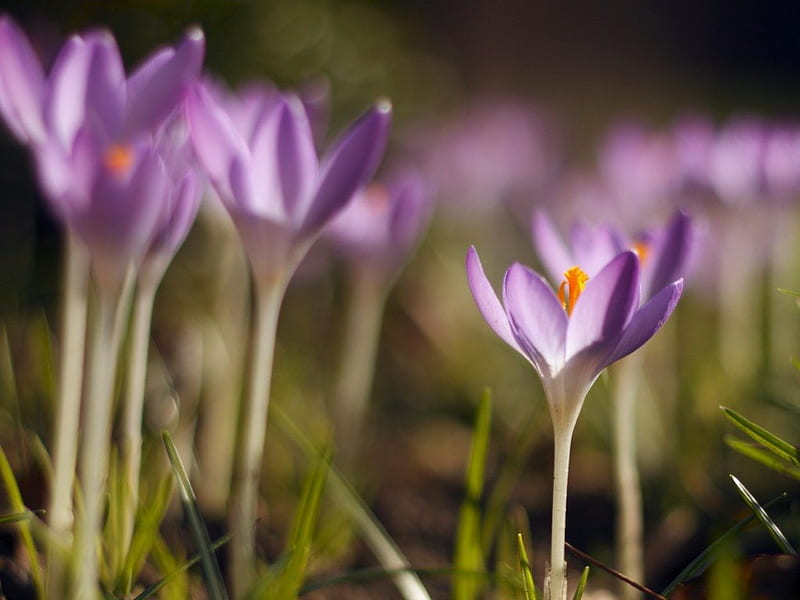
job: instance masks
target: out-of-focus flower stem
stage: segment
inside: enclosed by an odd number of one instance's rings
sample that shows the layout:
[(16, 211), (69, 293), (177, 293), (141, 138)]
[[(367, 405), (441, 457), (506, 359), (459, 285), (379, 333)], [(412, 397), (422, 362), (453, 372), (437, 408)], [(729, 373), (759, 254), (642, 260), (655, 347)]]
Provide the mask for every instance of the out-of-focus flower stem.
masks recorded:
[(129, 308), (129, 299), (133, 279), (131, 275), (115, 290), (99, 289), (96, 310), (91, 321), (86, 392), (84, 403), (81, 445), (79, 459), (79, 474), (84, 507), (78, 523), (76, 538), (76, 550), (73, 555), (73, 567), (75, 571), (72, 597), (93, 600), (99, 597), (99, 575), (97, 545), (101, 534), (108, 460), (111, 438), (111, 422), (114, 384), (120, 344)]
[(382, 278), (367, 268), (360, 268), (356, 266), (352, 272), (349, 303), (341, 353), (340, 365), (335, 390), (335, 404), (333, 408), (335, 421), (336, 435), (338, 441), (337, 456), (346, 471), (350, 470), (357, 456), (361, 441), (363, 423), (368, 407), (385, 304), (386, 286)]
[(124, 555), (129, 547), (132, 537), (136, 511), (138, 507), (138, 500), (142, 437), (142, 420), (152, 312), (158, 281), (148, 278), (141, 278), (139, 284), (133, 310), (129, 360), (125, 401), (123, 409), (121, 451), (126, 486), (123, 500), (121, 549)]
[[(78, 429), (85, 343), (88, 286), (89, 260), (87, 250), (68, 229), (65, 235), (65, 265), (63, 289), (61, 335), (59, 353), (59, 382), (53, 443), (53, 456), (54, 472), (48, 517), (50, 527), (59, 537), (70, 536), (73, 522), (72, 496), (78, 441)], [(50, 600), (59, 600), (64, 597), (62, 557), (58, 557), (52, 548), (48, 553), (48, 568), (47, 595)]]
[(230, 513), (231, 549), (230, 572), (234, 598), (238, 600), (245, 597), (253, 583), (255, 570), (255, 551), (258, 492), (266, 432), (275, 341), (281, 304), (289, 277), (278, 276), (271, 279), (254, 281), (255, 302), (253, 335), (249, 368), (248, 390), (240, 421), (240, 437), (239, 454), (234, 475), (234, 486)]
[[(642, 504), (639, 473), (637, 465), (635, 400), (637, 393), (639, 375), (641, 366), (641, 353), (631, 355), (620, 361), (615, 371), (616, 383), (614, 393), (614, 443), (615, 476), (618, 502), (617, 509), (617, 551), (621, 571), (627, 576), (637, 582), (642, 582), (644, 577), (642, 534), (643, 529)], [(642, 595), (634, 588), (625, 584), (622, 591), (624, 600), (632, 600)]]

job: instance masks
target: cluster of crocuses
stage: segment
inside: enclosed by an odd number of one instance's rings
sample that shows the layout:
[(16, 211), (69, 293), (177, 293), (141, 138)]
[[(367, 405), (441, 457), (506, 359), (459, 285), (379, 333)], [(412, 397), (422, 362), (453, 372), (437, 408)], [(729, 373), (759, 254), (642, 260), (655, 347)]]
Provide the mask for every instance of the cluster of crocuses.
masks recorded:
[[(120, 451), (127, 480), (120, 537), (123, 555), (131, 543), (139, 480), (143, 396), (151, 313), (155, 293), (169, 263), (191, 227), (198, 210), (204, 177), (208, 179), (234, 222), (251, 268), (256, 306), (249, 381), (230, 510), (232, 583), (236, 597), (243, 597), (252, 584), (255, 567), (254, 546), (258, 483), (266, 423), (275, 328), (283, 295), (295, 269), (322, 230), (369, 181), (380, 162), (388, 136), (392, 106), (386, 101), (377, 102), (319, 157), (309, 115), (314, 112), (295, 95), (256, 85), (236, 97), (200, 79), (205, 40), (200, 28), (191, 28), (177, 45), (154, 52), (128, 76), (111, 33), (98, 29), (69, 37), (46, 73), (30, 42), (12, 18), (0, 17), (0, 113), (9, 130), (32, 154), (41, 190), (65, 231), (67, 254), (60, 364), (59, 406), (52, 446), (55, 470), (48, 522), (70, 552), (50, 551), (45, 594), (49, 597), (95, 598), (100, 594), (97, 543), (102, 530), (117, 360), (131, 302), (135, 298), (127, 392), (122, 409)], [(411, 177), (366, 191), (351, 213), (339, 219), (335, 234), (367, 247), (382, 271), (392, 273), (423, 223), (422, 192)], [(76, 465), (82, 506), (72, 510)], [(85, 370), (83, 352), (87, 320), (90, 332)], [(368, 241), (363, 233), (371, 227), (382, 234)], [(96, 292), (91, 301), (90, 279)]]

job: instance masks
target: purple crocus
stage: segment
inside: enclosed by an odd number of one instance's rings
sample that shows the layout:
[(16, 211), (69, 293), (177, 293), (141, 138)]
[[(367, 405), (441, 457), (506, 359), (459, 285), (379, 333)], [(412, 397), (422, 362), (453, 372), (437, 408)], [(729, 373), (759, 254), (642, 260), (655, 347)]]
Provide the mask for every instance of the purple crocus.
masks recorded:
[(168, 186), (166, 170), (152, 142), (156, 131), (176, 109), (191, 82), (199, 74), (204, 52), (204, 38), (201, 29), (192, 27), (176, 47), (157, 50), (127, 78), (117, 44), (109, 32), (98, 30), (70, 37), (59, 52), (47, 77), (24, 34), (9, 17), (0, 18), (0, 113), (14, 135), (30, 147), (35, 159), (39, 182), (55, 215), (80, 237), (91, 253), (94, 273), (102, 289), (119, 286), (129, 264), (140, 261), (160, 216)]
[(389, 175), (384, 182), (374, 182), (361, 191), (327, 227), (326, 234), (340, 254), (351, 262), (361, 264), (373, 270), (391, 275), (405, 259), (417, 240), (431, 212), (427, 187), (420, 174), (416, 170), (404, 169)]
[(188, 96), (187, 109), (193, 143), (200, 161), (237, 227), (256, 279), (284, 278), (293, 271), (321, 229), (368, 179), (378, 165), (387, 139), (391, 111), (388, 102), (380, 102), (346, 131), (320, 161), (317, 157), (311, 127), (302, 102), (294, 95), (264, 96), (263, 110), (250, 111), (255, 118), (234, 120), (202, 85), (197, 85)]
[(567, 270), (578, 264), (591, 278), (616, 255), (627, 249), (634, 250), (640, 257), (642, 300), (646, 300), (679, 277), (684, 275), (689, 261), (695, 234), (691, 217), (679, 210), (663, 227), (646, 231), (629, 238), (611, 226), (606, 225), (592, 226), (583, 221), (575, 221), (570, 228), (568, 243), (563, 240), (548, 215), (543, 211), (536, 211), (532, 219), (531, 229), (534, 246), (552, 282), (559, 282)]
[(559, 421), (579, 408), (588, 389), (603, 369), (643, 345), (666, 321), (674, 309), (683, 289), (683, 280), (679, 279), (660, 290), (643, 306), (639, 306), (640, 274), (639, 259), (633, 251), (625, 251), (616, 256), (594, 276), (590, 277), (578, 267), (568, 270), (557, 292), (536, 272), (516, 262), (506, 271), (503, 287), (503, 305), (498, 299), (484, 273), (476, 249), (470, 248), (467, 257), (467, 271), (470, 288), (480, 311), (495, 333), (529, 360), (541, 377), (553, 417)]
[(550, 598), (559, 599), (566, 598), (566, 566), (564, 554), (568, 468), (572, 436), (584, 400), (594, 381), (606, 367), (639, 348), (657, 332), (672, 313), (682, 292), (683, 279), (667, 285), (640, 308), (640, 278), (639, 257), (632, 251), (621, 252), (591, 278), (577, 266), (568, 269), (557, 292), (536, 272), (516, 262), (506, 272), (503, 285), (503, 303), (499, 300), (484, 272), (476, 250), (472, 246), (467, 253), (466, 266), (469, 284), (479, 310), (494, 332), (530, 362), (540, 377), (552, 419), (555, 445), (551, 551)]

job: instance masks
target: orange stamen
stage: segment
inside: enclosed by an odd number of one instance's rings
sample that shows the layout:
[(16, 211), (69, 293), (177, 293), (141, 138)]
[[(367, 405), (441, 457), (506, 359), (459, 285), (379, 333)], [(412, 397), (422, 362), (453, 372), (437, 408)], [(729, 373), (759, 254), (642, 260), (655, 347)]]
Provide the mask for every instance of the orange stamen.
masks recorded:
[(631, 249), (638, 255), (640, 263), (643, 264), (647, 259), (649, 255), (650, 251), (650, 247), (648, 243), (644, 241), (637, 241), (633, 243), (633, 244)]
[(584, 288), (589, 277), (583, 270), (576, 266), (573, 266), (564, 273), (565, 280), (559, 286), (557, 296), (568, 315), (571, 315), (575, 305)]
[(370, 209), (377, 213), (385, 211), (388, 207), (390, 203), (389, 191), (385, 185), (376, 182), (367, 186), (364, 191), (367, 203)]
[(121, 176), (127, 174), (133, 163), (134, 155), (130, 146), (119, 144), (112, 144), (105, 154), (104, 161), (105, 167), (113, 173)]

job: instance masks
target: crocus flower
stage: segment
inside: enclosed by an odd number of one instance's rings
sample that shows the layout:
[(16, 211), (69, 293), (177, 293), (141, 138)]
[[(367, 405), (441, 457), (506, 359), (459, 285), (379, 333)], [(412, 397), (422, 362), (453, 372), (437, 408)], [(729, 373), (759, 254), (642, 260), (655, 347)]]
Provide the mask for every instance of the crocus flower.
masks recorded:
[(119, 285), (130, 263), (137, 263), (144, 253), (161, 212), (167, 190), (167, 173), (153, 145), (153, 135), (177, 107), (201, 66), (205, 42), (201, 30), (192, 28), (177, 47), (156, 51), (127, 78), (117, 45), (111, 33), (98, 30), (70, 37), (59, 53), (47, 78), (23, 32), (6, 16), (0, 22), (0, 113), (17, 138), (31, 147), (36, 163), (39, 182), (55, 215), (78, 235), (90, 250), (95, 275), (102, 289)]
[(372, 269), (391, 275), (405, 259), (418, 238), (430, 214), (427, 188), (419, 173), (413, 170), (406, 169), (394, 173), (383, 182), (374, 182), (361, 191), (331, 223), (326, 229), (326, 236), (333, 244), (336, 250), (350, 262), (362, 264)]
[(390, 118), (390, 105), (386, 102), (378, 103), (341, 136), (325, 156), (318, 161), (309, 120), (301, 101), (293, 95), (282, 95), (247, 123), (241, 119), (235, 121), (202, 85), (198, 85), (190, 92), (187, 108), (193, 144), (200, 161), (237, 227), (256, 279), (286, 278), (294, 269), (324, 225), (347, 203), (358, 188), (365, 184), (377, 166), (386, 142)]
[(633, 251), (621, 252), (591, 278), (576, 265), (567, 270), (557, 292), (537, 273), (517, 262), (507, 270), (504, 281), (502, 305), (485, 275), (476, 250), (472, 246), (467, 253), (466, 265), (469, 284), (478, 308), (489, 325), (501, 338), (530, 362), (540, 377), (553, 423), (555, 449), (551, 551), (550, 599), (566, 599), (566, 564), (564, 558), (567, 482), (572, 434), (584, 400), (593, 382), (606, 367), (639, 348), (659, 330), (673, 311), (682, 292), (683, 279), (673, 282), (654, 295), (652, 299), (640, 307), (639, 258)]
[(579, 408), (588, 389), (603, 369), (643, 345), (666, 321), (674, 309), (683, 289), (683, 280), (679, 279), (656, 293), (649, 302), (639, 307), (640, 281), (639, 259), (633, 251), (623, 251), (591, 278), (577, 266), (569, 269), (557, 292), (536, 272), (516, 262), (506, 271), (503, 287), (503, 305), (498, 299), (484, 273), (476, 249), (470, 248), (467, 257), (467, 273), (472, 294), (484, 318), (499, 336), (531, 362), (541, 378), (552, 414), (560, 419)]
[(566, 271), (574, 265), (579, 265), (591, 278), (616, 255), (627, 249), (635, 250), (640, 257), (642, 297), (645, 301), (679, 277), (685, 275), (695, 236), (691, 218), (682, 211), (677, 211), (665, 226), (640, 233), (630, 239), (609, 225), (592, 226), (582, 221), (575, 221), (571, 226), (568, 244), (563, 240), (545, 211), (535, 211), (531, 228), (534, 245), (552, 282), (559, 282)]

